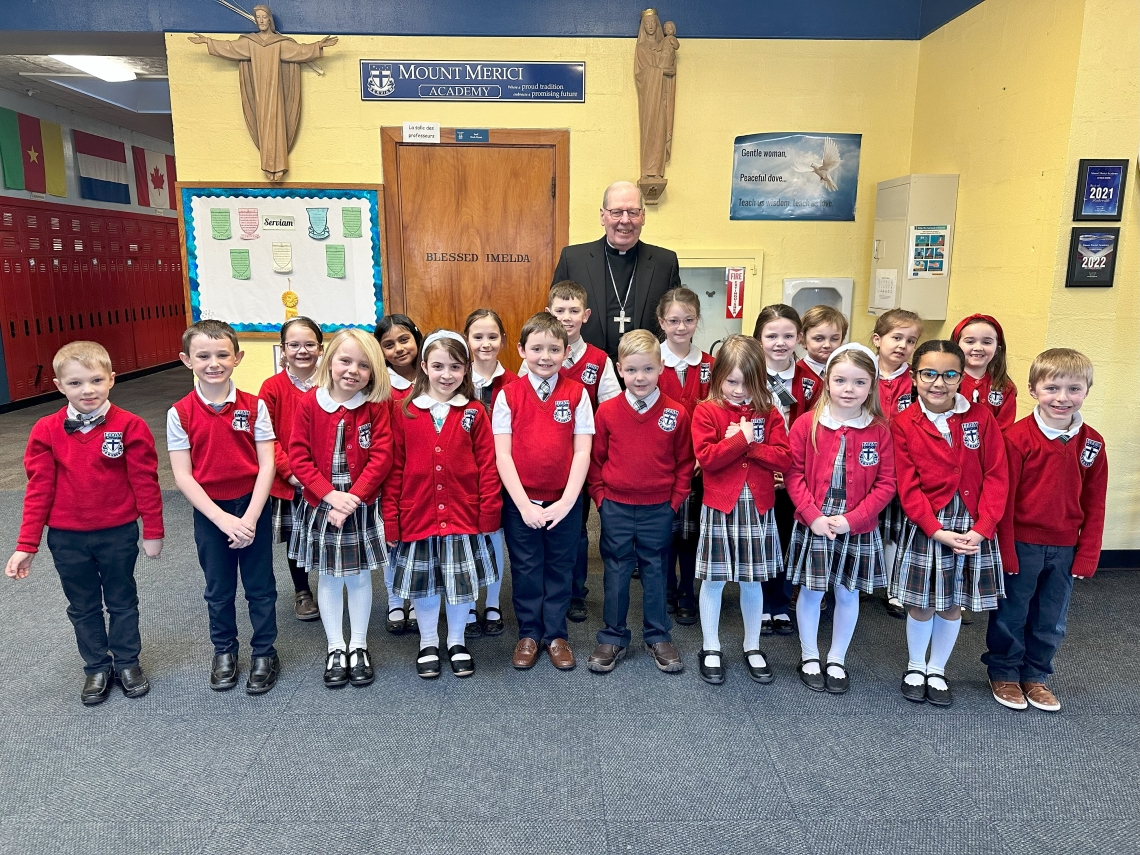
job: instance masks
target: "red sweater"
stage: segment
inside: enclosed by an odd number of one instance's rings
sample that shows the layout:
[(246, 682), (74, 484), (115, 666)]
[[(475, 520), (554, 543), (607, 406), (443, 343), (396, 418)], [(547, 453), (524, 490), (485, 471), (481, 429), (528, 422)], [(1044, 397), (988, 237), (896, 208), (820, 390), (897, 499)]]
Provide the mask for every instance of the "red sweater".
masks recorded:
[(823, 514), (821, 509), (830, 485), (832, 473), (842, 437), (846, 437), (845, 460), (846, 482), (846, 510), (843, 515), (848, 520), (852, 534), (870, 533), (877, 525), (879, 514), (895, 494), (895, 474), (893, 446), (889, 425), (882, 422), (873, 422), (865, 428), (842, 427), (837, 430), (817, 424), (815, 440), (816, 446), (812, 446), (812, 417), (798, 419), (790, 433), (792, 464), (785, 477), (786, 488), (796, 508), (796, 518), (808, 526)]
[(790, 413), (790, 422), (794, 425), (799, 416), (812, 410), (817, 399), (822, 389), (822, 379), (807, 363), (803, 358), (796, 363), (796, 369), (793, 381), (793, 393), (796, 399)]
[(486, 405), (488, 412), (491, 412), (495, 401), (499, 393), (505, 386), (516, 382), (522, 378), (513, 372), (505, 371), (505, 372), (493, 378), (490, 387), (491, 392), (490, 397), (490, 401)]
[(592, 408), (596, 411), (599, 405), (597, 398), (598, 383), (606, 363), (609, 357), (605, 352), (587, 342), (586, 349), (580, 358), (569, 368), (561, 367), (560, 372), (560, 377), (576, 381), (585, 388), (590, 398)]
[(390, 408), (388, 402), (376, 403), (367, 402), (351, 410), (341, 406), (332, 413), (326, 412), (317, 401), (315, 388), (304, 395), (295, 415), (289, 447), (289, 461), (294, 474), (304, 487), (304, 496), (311, 506), (317, 507), (325, 495), (334, 490), (331, 480), (332, 461), (338, 424), (342, 417), (345, 421), (345, 449), (351, 480), (350, 492), (369, 505), (379, 496), (381, 483), (392, 468), (392, 444)]
[(1091, 577), (1097, 568), (1102, 543), (1108, 475), (1108, 465), (1103, 436), (1085, 424), (1068, 443), (1047, 439), (1031, 413), (1004, 433), (1009, 470), (1009, 496), (1005, 513), (997, 530), (1005, 573), (1018, 573), (1019, 567), (1014, 541), (1034, 544), (1077, 547), (1071, 573), (1076, 576)]
[(689, 416), (681, 403), (660, 394), (657, 401), (644, 413), (637, 413), (624, 393), (599, 405), (595, 420), (595, 431), (587, 483), (591, 497), (599, 507), (603, 499), (630, 505), (647, 505), (669, 502), (676, 512), (689, 492), (694, 463)]
[(264, 381), (259, 393), (259, 398), (265, 402), (273, 425), (275, 436), (274, 450), (276, 474), (271, 490), (271, 495), (278, 498), (290, 500), (295, 496), (295, 487), (287, 481), (293, 473), (288, 458), (288, 450), (295, 412), (304, 394), (290, 379), (286, 371), (282, 370)]
[(163, 539), (162, 498), (157, 476), (157, 457), (154, 439), (147, 425), (140, 417), (112, 405), (106, 414), (105, 422), (88, 432), (67, 434), (64, 429), (67, 407), (36, 422), (30, 434), (24, 458), (28, 481), (17, 550), (36, 553), (45, 526), (70, 531), (95, 531), (123, 525), (142, 517), (144, 539)]
[(236, 499), (253, 493), (259, 471), (259, 467), (254, 430), (258, 412), (258, 397), (236, 389), (236, 399), (217, 412), (203, 400), (196, 390), (192, 391), (174, 405), (182, 427), (189, 437), (193, 477), (212, 501)]
[(997, 421), (1002, 431), (1008, 430), (1016, 421), (1016, 388), (1012, 382), (1008, 383), (1003, 391), (992, 390), (992, 380), (988, 373), (976, 380), (967, 373), (963, 373), (959, 393), (972, 403), (981, 403), (987, 405)]
[(464, 535), (496, 532), (499, 528), (502, 504), (501, 485), (496, 468), (494, 440), (487, 410), (476, 401), (470, 401), (463, 407), (450, 407), (440, 433), (436, 433), (430, 413), (410, 404), (407, 414), (401, 405), (392, 409), (392, 428), (394, 463), (383, 490), (383, 503), (386, 537), (390, 540), (417, 541), (436, 535)]
[(891, 423), (894, 444), (898, 495), (904, 513), (930, 537), (942, 528), (934, 514), (950, 503), (955, 493), (959, 493), (974, 522), (973, 529), (988, 539), (993, 538), (999, 521), (1005, 510), (1008, 488), (1008, 471), (1004, 442), (996, 422), (985, 405), (973, 404), (965, 414), (951, 414), (948, 424), (954, 446), (948, 443), (918, 405), (912, 406), (897, 415)]
[(914, 399), (912, 375), (908, 370), (893, 379), (886, 379), (880, 376), (878, 383), (880, 405), (884, 414), (889, 421), (912, 404)]
[(552, 393), (544, 403), (529, 380), (506, 385), (502, 393), (511, 412), (512, 448), (511, 455), (524, 490), (532, 501), (554, 502), (560, 499), (568, 483), (573, 457), (575, 410), (581, 401), (584, 387), (575, 381), (560, 377)]
[(664, 367), (658, 384), (662, 394), (682, 404), (691, 418), (698, 403), (708, 396), (714, 358), (702, 351), (700, 363), (696, 366), (687, 366), (684, 385), (680, 382), (676, 368)]
[[(693, 415), (692, 434), (695, 456), (702, 469), (704, 481), (703, 504), (725, 513), (732, 512), (747, 482), (758, 511), (764, 513), (773, 506), (775, 497), (773, 472), (785, 472), (792, 462), (784, 420), (778, 408), (774, 408), (761, 416), (749, 405), (738, 407), (707, 401), (698, 404)], [(729, 424), (738, 423), (742, 417), (752, 420), (760, 440), (749, 443), (742, 431), (726, 439), (725, 434)]]

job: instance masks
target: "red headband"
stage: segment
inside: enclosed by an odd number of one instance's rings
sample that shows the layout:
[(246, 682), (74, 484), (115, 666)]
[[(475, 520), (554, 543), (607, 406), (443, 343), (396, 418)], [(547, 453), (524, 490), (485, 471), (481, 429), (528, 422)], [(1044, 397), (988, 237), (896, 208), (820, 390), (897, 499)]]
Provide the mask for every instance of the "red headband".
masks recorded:
[(952, 333), (952, 338), (955, 343), (958, 343), (962, 332), (965, 327), (976, 322), (984, 322), (992, 326), (997, 333), (999, 345), (1005, 347), (1004, 333), (1000, 324), (995, 318), (989, 315), (981, 314), (974, 314), (965, 318), (956, 325)]

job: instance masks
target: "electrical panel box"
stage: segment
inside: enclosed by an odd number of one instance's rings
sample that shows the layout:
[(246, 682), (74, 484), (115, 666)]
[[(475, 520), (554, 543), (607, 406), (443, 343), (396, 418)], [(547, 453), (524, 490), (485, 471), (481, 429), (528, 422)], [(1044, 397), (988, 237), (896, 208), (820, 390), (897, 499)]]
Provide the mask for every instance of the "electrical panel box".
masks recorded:
[(950, 279), (958, 180), (957, 174), (915, 174), (880, 182), (877, 189), (872, 264), (869, 287), (868, 312), (876, 316), (894, 307), (917, 312), (923, 319), (945, 320)]

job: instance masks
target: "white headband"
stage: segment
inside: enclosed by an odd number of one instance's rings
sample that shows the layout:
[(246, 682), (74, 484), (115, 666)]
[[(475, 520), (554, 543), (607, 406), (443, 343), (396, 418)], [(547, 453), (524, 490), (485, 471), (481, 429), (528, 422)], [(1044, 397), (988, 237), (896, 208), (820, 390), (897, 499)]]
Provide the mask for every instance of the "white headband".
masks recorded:
[(464, 338), (459, 334), (453, 331), (447, 330), (439, 330), (432, 333), (424, 340), (423, 347), (423, 352), (426, 352), (429, 346), (435, 342), (442, 339), (452, 339), (461, 343), (466, 354), (470, 356), (468, 347)]
[(833, 351), (829, 356), (826, 362), (825, 370), (838, 355), (844, 351), (855, 350), (862, 352), (870, 359), (875, 369), (875, 378), (878, 379), (878, 366), (877, 357), (873, 351), (868, 347), (860, 343), (854, 342), (849, 342)]

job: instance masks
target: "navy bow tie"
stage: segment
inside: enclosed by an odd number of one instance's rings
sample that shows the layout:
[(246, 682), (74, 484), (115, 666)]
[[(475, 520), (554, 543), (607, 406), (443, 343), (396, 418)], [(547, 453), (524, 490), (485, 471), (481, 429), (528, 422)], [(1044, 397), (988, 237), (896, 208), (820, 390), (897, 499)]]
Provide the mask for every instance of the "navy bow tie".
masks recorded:
[(100, 415), (94, 418), (86, 419), (81, 417), (76, 419), (65, 419), (64, 424), (65, 432), (69, 435), (78, 431), (86, 426), (95, 427), (105, 422), (105, 415)]

